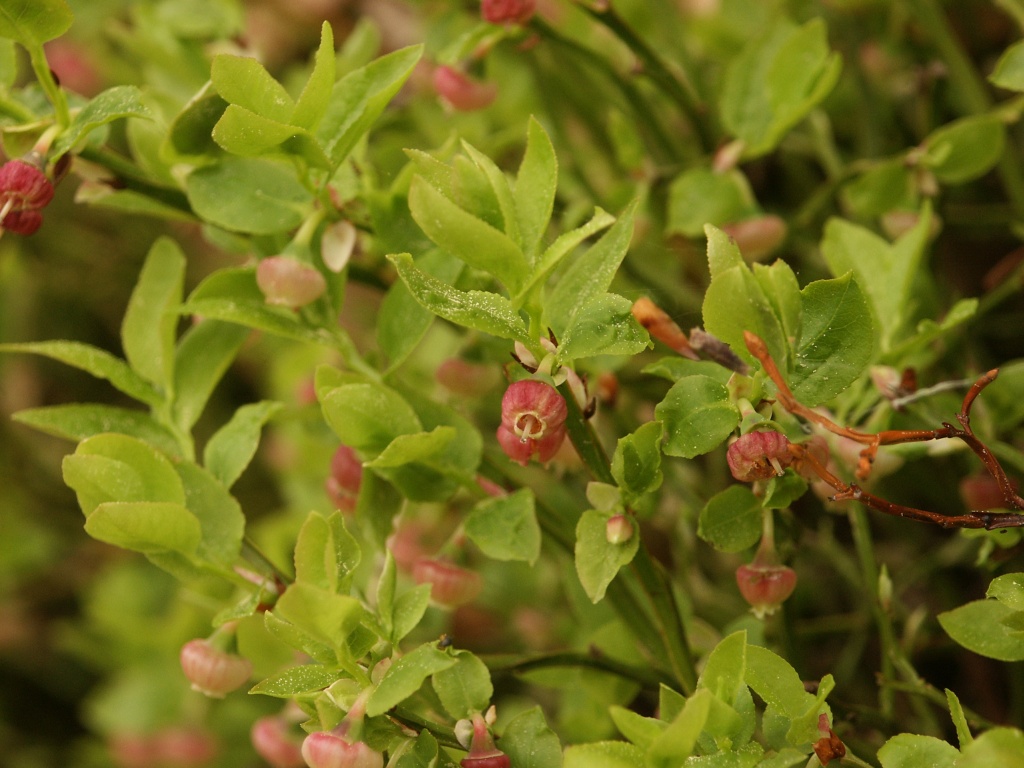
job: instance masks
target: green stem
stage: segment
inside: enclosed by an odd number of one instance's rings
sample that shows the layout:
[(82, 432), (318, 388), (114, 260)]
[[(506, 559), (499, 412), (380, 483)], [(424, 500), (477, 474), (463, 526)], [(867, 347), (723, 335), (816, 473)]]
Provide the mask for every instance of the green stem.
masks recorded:
[(399, 705), (388, 714), (398, 721), (418, 731), (426, 730), (432, 734), (441, 746), (464, 750), (456, 738), (454, 730), (441, 725), (435, 722), (425, 719), (405, 706)]
[(637, 34), (608, 1), (594, 6), (584, 2), (577, 4), (588, 14), (616, 35), (633, 53), (643, 65), (645, 74), (673, 101), (687, 117), (695, 131), (705, 152), (712, 152), (716, 145), (706, 108), (706, 103), (700, 97), (694, 84), (698, 82), (694, 74), (695, 67), (687, 61), (680, 62), (685, 74), (685, 81), (680, 80), (656, 50)]
[(128, 160), (107, 148), (93, 148), (86, 146), (78, 154), (84, 159), (108, 169), (115, 174), (118, 181), (122, 183), (124, 188), (141, 193), (165, 205), (179, 210), (191, 218), (195, 218), (185, 193), (164, 185), (154, 179)]
[[(895, 677), (894, 659), (899, 655), (893, 626), (878, 598), (879, 573), (873, 545), (868, 516), (864, 508), (859, 505), (851, 505), (848, 511), (855, 547), (859, 561), (864, 592), (868, 597), (870, 609), (878, 629), (881, 648), (881, 672), (884, 679), (891, 679)], [(880, 710), (885, 717), (892, 718), (894, 713), (894, 698), (892, 688), (882, 687), (879, 693)]]
[(291, 577), (286, 574), (277, 567), (262, 551), (248, 535), (243, 538), (242, 545), (241, 554), (243, 558), (258, 568), (262, 574), (271, 576), (280, 583), (286, 585), (290, 584), (292, 581)]
[(27, 49), (29, 53), (32, 68), (39, 83), (47, 97), (54, 107), (56, 124), (62, 128), (66, 128), (70, 123), (70, 114), (66, 97), (64, 93), (55, 80), (46, 58), (42, 45), (28, 45)]
[(492, 674), (499, 673), (518, 674), (532, 670), (559, 667), (577, 668), (582, 667), (609, 673), (634, 682), (638, 682), (655, 689), (661, 684), (671, 685), (674, 681), (671, 677), (662, 675), (648, 666), (628, 665), (606, 656), (567, 652), (554, 652), (525, 657), (515, 656), (482, 657)]
[[(921, 25), (934, 43), (949, 74), (949, 78), (961, 106), (967, 114), (979, 114), (989, 111), (994, 105), (987, 87), (953, 33), (946, 17), (942, 11), (937, 0), (909, 0), (915, 22)], [(1003, 186), (1018, 216), (1024, 216), (1024, 174), (1016, 152), (1008, 151), (1003, 153), (997, 167)]]

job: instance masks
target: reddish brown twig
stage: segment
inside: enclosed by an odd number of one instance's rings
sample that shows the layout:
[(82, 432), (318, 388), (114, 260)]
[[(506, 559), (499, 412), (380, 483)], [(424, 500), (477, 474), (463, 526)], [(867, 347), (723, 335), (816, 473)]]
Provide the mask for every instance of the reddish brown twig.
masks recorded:
[[(996, 481), (1007, 509), (1024, 510), (1024, 501), (1014, 490), (1013, 485), (991, 450), (974, 434), (970, 424), (970, 411), (974, 402), (986, 386), (995, 380), (999, 370), (989, 371), (975, 382), (965, 396), (957, 417), (959, 428), (947, 423), (935, 430), (887, 430), (876, 433), (865, 433), (836, 424), (825, 415), (802, 404), (793, 395), (762, 339), (748, 331), (743, 334), (748, 349), (759, 362), (778, 390), (778, 402), (791, 413), (812, 422), (837, 435), (865, 444), (858, 463), (857, 478), (861, 480), (866, 478), (880, 446), (950, 438), (959, 438), (980, 458), (989, 473)], [(937, 524), (946, 528), (975, 528), (994, 529), (1024, 526), (1024, 514), (975, 510), (959, 515), (947, 515), (896, 504), (863, 490), (855, 483), (847, 484), (830, 472), (823, 463), (801, 444), (792, 444), (789, 450), (837, 493), (831, 498), (836, 501), (856, 500), (875, 510), (891, 515)]]

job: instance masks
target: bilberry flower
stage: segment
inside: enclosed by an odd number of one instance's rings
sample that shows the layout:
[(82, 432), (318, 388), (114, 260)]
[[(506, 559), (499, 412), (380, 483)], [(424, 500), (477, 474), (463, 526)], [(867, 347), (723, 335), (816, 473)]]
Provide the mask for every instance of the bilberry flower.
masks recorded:
[(501, 425), (497, 431), (497, 438), (506, 454), (513, 460), (525, 466), (534, 455), (542, 462), (547, 462), (555, 454), (565, 438), (566, 430), (565, 423), (568, 413), (565, 401), (555, 388), (543, 381), (529, 379), (515, 382), (508, 387), (502, 401)]
[(23, 235), (33, 234), (43, 222), (40, 210), (48, 205), (54, 196), (54, 187), (50, 180), (37, 165), (22, 159), (9, 161), (0, 167), (0, 225), (3, 229)]
[(782, 434), (773, 430), (757, 430), (743, 435), (730, 445), (727, 451), (727, 459), (732, 475), (741, 482), (752, 482), (756, 480), (763, 480), (782, 475), (785, 467), (792, 463), (793, 457), (788, 450), (789, 440)]

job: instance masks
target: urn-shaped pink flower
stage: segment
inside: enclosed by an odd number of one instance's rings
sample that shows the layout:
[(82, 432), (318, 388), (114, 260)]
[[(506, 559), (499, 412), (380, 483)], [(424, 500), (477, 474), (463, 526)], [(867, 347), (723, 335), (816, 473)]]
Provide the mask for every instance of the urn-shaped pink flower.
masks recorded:
[(474, 79), (455, 67), (442, 65), (437, 67), (434, 72), (433, 79), (435, 90), (444, 102), (457, 111), (473, 111), (482, 109), (490, 105), (497, 96), (497, 88), (495, 84), (482, 82)]
[(213, 698), (222, 698), (228, 693), (235, 690), (244, 684), (252, 674), (252, 665), (247, 659), (216, 648), (207, 639), (194, 639), (183, 646), (180, 653), (180, 661), (182, 669), (193, 689)]
[(542, 381), (532, 379), (515, 382), (507, 389), (503, 398), (501, 426), (497, 429), (497, 438), (506, 454), (513, 460), (525, 466), (532, 457), (536, 456), (539, 461), (546, 462), (555, 454), (565, 438), (566, 430), (567, 407), (563, 398), (553, 386)]
[(481, 0), (481, 15), (484, 21), (495, 24), (524, 24), (533, 16), (536, 6), (536, 0)]
[(288, 720), (278, 715), (269, 715), (256, 720), (251, 729), (250, 736), (254, 750), (273, 768), (304, 768), (305, 762), (301, 752), (301, 742), (291, 734)]
[(773, 430), (761, 430), (750, 432), (741, 436), (728, 447), (727, 459), (732, 475), (741, 482), (752, 482), (756, 480), (769, 479), (774, 476), (782, 475), (785, 467), (792, 463), (793, 457), (788, 450), (789, 440), (784, 435)]
[(10, 160), (0, 167), (0, 225), (3, 229), (24, 235), (33, 234), (42, 223), (42, 216), (39, 211), (50, 203), (54, 195), (54, 188), (52, 183), (39, 167), (25, 160)]
[(366, 743), (349, 741), (346, 737), (329, 732), (318, 732), (307, 735), (300, 750), (309, 768), (383, 768), (384, 763), (382, 754), (373, 750)]
[(314, 267), (287, 256), (272, 256), (259, 261), (256, 273), (257, 285), (269, 304), (296, 309), (308, 305), (326, 292), (326, 281), (322, 274)]
[(472, 717), (473, 727), (469, 752), (467, 756), (460, 761), (461, 768), (510, 768), (511, 764), (510, 757), (496, 747), (483, 716), (478, 713)]
[(482, 580), (477, 572), (466, 569), (445, 560), (422, 558), (413, 565), (413, 579), (418, 584), (431, 584), (431, 600), (442, 607), (457, 607), (473, 601), (479, 594), (482, 588)]
[(755, 558), (754, 562), (740, 566), (736, 572), (736, 581), (742, 595), (758, 618), (774, 613), (796, 588), (797, 576), (794, 570), (784, 565), (761, 563)]

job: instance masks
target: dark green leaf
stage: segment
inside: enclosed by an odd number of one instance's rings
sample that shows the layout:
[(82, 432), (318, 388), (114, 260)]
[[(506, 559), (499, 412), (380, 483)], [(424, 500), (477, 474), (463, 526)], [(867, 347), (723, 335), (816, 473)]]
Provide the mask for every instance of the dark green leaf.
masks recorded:
[(118, 119), (132, 117), (149, 119), (153, 116), (142, 100), (142, 92), (136, 86), (117, 86), (102, 92), (92, 99), (75, 115), (67, 129), (57, 138), (50, 151), (54, 157), (61, 155), (70, 150), (94, 129)]
[(4, 0), (0, 5), (0, 36), (12, 39), (27, 47), (35, 47), (64, 34), (70, 27), (73, 21), (72, 11), (65, 0)]
[(663, 477), (661, 469), (661, 443), (664, 429), (660, 422), (654, 421), (643, 425), (631, 434), (619, 439), (612, 461), (611, 472), (623, 494), (627, 505), (631, 505), (644, 495), (660, 488)]
[(749, 217), (759, 211), (745, 176), (738, 170), (716, 172), (706, 168), (693, 168), (680, 175), (672, 182), (669, 191), (667, 232), (682, 234), (689, 237), (697, 237), (703, 234), (708, 223), (717, 226)]
[(994, 70), (988, 79), (994, 84), (1004, 89), (1024, 92), (1024, 41), (1019, 41), (1005, 50), (997, 62)]
[(117, 433), (131, 436), (150, 444), (166, 455), (180, 457), (181, 450), (176, 437), (149, 415), (141, 411), (99, 404), (67, 404), (22, 410), (12, 416), (13, 420), (25, 424), (48, 434), (78, 442), (92, 436), (104, 433)]
[(575, 558), (576, 570), (583, 588), (592, 602), (596, 603), (603, 599), (608, 586), (621, 568), (631, 562), (639, 547), (639, 536), (635, 535), (626, 541), (618, 544), (609, 543), (607, 533), (607, 522), (613, 514), (595, 510), (586, 510), (580, 517), (576, 530)]
[(463, 526), (466, 534), (488, 557), (499, 560), (520, 560), (533, 564), (540, 554), (541, 540), (541, 530), (536, 519), (534, 497), (531, 489), (525, 488), (508, 495), (486, 499), (478, 503), (464, 520)]
[(732, 485), (712, 497), (701, 511), (699, 519), (698, 535), (704, 540), (720, 551), (737, 552), (747, 549), (757, 543), (762, 534), (762, 506), (759, 500), (746, 485)]
[(453, 666), (435, 672), (431, 678), (432, 685), (446, 712), (454, 719), (470, 718), (473, 714), (482, 712), (487, 709), (494, 692), (487, 666), (476, 656), (468, 651), (457, 651), (452, 654), (456, 662)]
[(606, 293), (597, 295), (578, 308), (560, 340), (557, 359), (560, 364), (567, 364), (574, 360), (601, 355), (635, 355), (650, 346), (649, 336), (632, 315), (632, 301), (615, 294)]
[(334, 388), (321, 397), (321, 401), (325, 419), (343, 443), (357, 450), (378, 454), (382, 451), (398, 436), (423, 432), (420, 420), (407, 402), (396, 392), (384, 386), (366, 383), (353, 383)]
[(518, 714), (505, 725), (498, 747), (507, 754), (515, 768), (562, 768), (562, 749), (558, 737), (548, 726), (540, 707), (534, 707)]
[(953, 610), (938, 614), (938, 620), (943, 628), (957, 643), (978, 654), (1003, 661), (1024, 661), (1024, 633), (1014, 631), (1004, 622), (1019, 611), (996, 599), (988, 599), (970, 602)]
[(939, 128), (927, 137), (924, 142), (925, 152), (922, 162), (931, 169), (940, 182), (951, 185), (961, 184), (979, 177), (988, 171), (999, 161), (1005, 146), (1005, 127), (1001, 118), (991, 115), (973, 115), (952, 122)]

